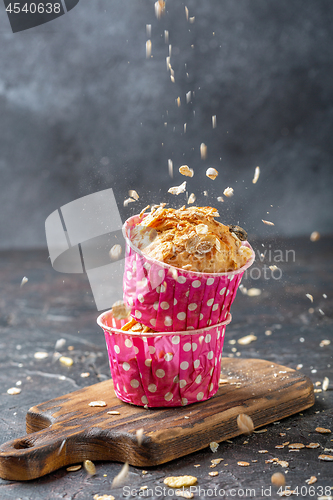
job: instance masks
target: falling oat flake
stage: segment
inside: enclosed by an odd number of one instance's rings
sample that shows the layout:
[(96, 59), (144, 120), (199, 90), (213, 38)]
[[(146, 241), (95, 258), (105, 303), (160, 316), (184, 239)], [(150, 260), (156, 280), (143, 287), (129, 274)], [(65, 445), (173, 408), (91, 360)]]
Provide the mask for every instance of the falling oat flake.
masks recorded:
[(126, 479), (128, 475), (129, 471), (129, 466), (128, 462), (126, 462), (119, 473), (113, 480), (111, 486), (111, 488), (116, 488), (122, 485), (123, 483)]
[(181, 185), (173, 187), (172, 187), (167, 191), (170, 193), (174, 195), (178, 195), (186, 191), (186, 181), (184, 181)]
[(74, 466), (70, 466), (66, 468), (66, 471), (70, 472), (74, 472), (79, 470), (83, 467), (80, 465), (72, 465)]
[(224, 202), (224, 200), (220, 195), (218, 198), (217, 196), (217, 201), (220, 202)]
[(136, 431), (136, 435), (137, 441), (139, 446), (141, 446), (143, 440), (144, 430), (145, 429), (141, 428)]
[(320, 233), (316, 231), (315, 231), (311, 233), (310, 238), (311, 241), (314, 242), (318, 241), (320, 238)]
[(128, 195), (129, 193), (129, 196), (135, 200), (138, 200), (139, 198), (139, 197), (138, 193), (134, 190), (129, 190)]
[(190, 177), (193, 177), (194, 173), (193, 169), (189, 168), (188, 165), (181, 165), (183, 166), (179, 167), (179, 171), (182, 175)]
[(256, 288), (251, 288), (247, 290), (247, 295), (251, 297), (262, 295), (260, 294), (262, 293), (260, 289)]
[(206, 159), (207, 155), (207, 146), (203, 143), (201, 143), (200, 147), (200, 151), (201, 159)]
[(84, 463), (84, 467), (87, 473), (91, 476), (92, 476), (96, 474), (96, 470), (95, 466), (93, 462), (89, 460), (85, 460)]
[(212, 118), (212, 128), (215, 129), (217, 124), (216, 115), (213, 115)]
[(26, 283), (28, 282), (28, 278), (27, 277), (23, 277), (21, 282), (20, 287), (21, 287)]
[(313, 304), (313, 296), (312, 295), (307, 293), (306, 296)]
[(68, 357), (62, 356), (59, 358), (59, 362), (63, 365), (69, 367), (73, 365), (73, 359)]
[(170, 177), (173, 177), (173, 163), (171, 159), (168, 159), (168, 170)]
[(329, 386), (329, 381), (328, 377), (325, 377), (323, 381), (322, 388), (323, 391), (327, 391), (327, 390)]
[(266, 220), (262, 220), (263, 223), (270, 226), (274, 226), (275, 224), (272, 222)]
[(210, 448), (213, 453), (217, 452), (217, 450), (219, 446), (220, 445), (216, 442), (211, 442), (210, 444)]
[(259, 178), (260, 172), (260, 168), (258, 165), (255, 169), (254, 177), (252, 181), (253, 184), (256, 184)]
[(253, 334), (252, 333), (239, 339), (238, 340), (238, 344), (243, 345), (247, 345), (256, 340), (257, 340), (257, 337)]
[(34, 358), (39, 360), (44, 359), (48, 357), (48, 353), (46, 352), (35, 352), (34, 354)]
[(112, 260), (116, 260), (117, 259), (121, 256), (122, 252), (122, 248), (121, 245), (117, 244), (115, 244), (110, 250), (109, 255)]
[(157, 19), (160, 19), (165, 13), (165, 1), (161, 0), (157, 0), (154, 5), (155, 11), (155, 15)]
[(195, 202), (196, 201), (196, 197), (194, 193), (191, 193), (188, 199), (188, 204), (191, 204)]
[(150, 58), (151, 56), (152, 43), (151, 40), (147, 40), (146, 43), (146, 58)]
[(243, 434), (248, 435), (252, 433), (254, 429), (254, 425), (252, 419), (246, 414), (239, 414), (237, 418), (237, 423), (238, 427), (241, 431)]
[(135, 202), (135, 200), (131, 198), (128, 198), (124, 200), (123, 205), (125, 207), (127, 207), (129, 203)]
[(229, 187), (227, 187), (223, 192), (223, 194), (227, 197), (232, 197), (234, 194), (234, 192), (233, 188)]
[(214, 168), (211, 167), (206, 170), (206, 176), (213, 180), (215, 180), (218, 175), (218, 171)]

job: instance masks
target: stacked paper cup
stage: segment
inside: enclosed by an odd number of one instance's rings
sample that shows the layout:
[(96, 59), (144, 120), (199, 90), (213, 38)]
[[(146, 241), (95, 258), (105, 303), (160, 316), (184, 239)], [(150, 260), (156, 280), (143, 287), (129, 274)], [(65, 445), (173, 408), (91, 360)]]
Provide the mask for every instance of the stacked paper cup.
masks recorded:
[[(222, 352), (226, 325), (231, 321), (230, 308), (244, 272), (254, 262), (254, 253), (252, 249), (252, 258), (241, 268), (233, 272), (217, 273), (201, 273), (182, 270), (145, 256), (132, 242), (132, 229), (143, 219), (138, 216), (133, 216), (124, 223), (123, 231), (126, 242), (125, 270), (123, 283), (124, 289), (124, 301), (130, 309), (132, 318), (155, 331), (146, 334), (120, 330), (124, 323), (116, 320), (110, 311), (101, 315), (98, 320), (105, 333), (112, 376), (117, 396), (125, 402), (151, 407), (166, 406), (179, 406), (205, 400), (211, 397), (217, 392), (221, 366)], [(247, 242), (242, 243), (251, 248)]]

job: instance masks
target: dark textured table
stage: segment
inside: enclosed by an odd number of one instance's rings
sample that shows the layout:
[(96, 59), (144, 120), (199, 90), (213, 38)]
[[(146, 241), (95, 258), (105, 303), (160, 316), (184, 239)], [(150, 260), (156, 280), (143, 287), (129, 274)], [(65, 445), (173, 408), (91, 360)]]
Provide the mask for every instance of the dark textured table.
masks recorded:
[[(243, 278), (243, 287), (261, 289), (261, 295), (251, 296), (239, 292), (232, 308), (233, 320), (227, 329), (223, 356), (247, 358), (261, 358), (293, 368), (301, 369), (315, 383), (316, 403), (312, 408), (267, 427), (265, 432), (255, 433), (248, 437), (241, 436), (230, 442), (223, 442), (215, 455), (208, 449), (158, 467), (150, 468), (144, 476), (140, 468), (131, 467), (127, 481), (128, 489), (111, 489), (111, 481), (123, 466), (118, 463), (96, 463), (97, 474), (88, 478), (83, 468), (77, 472), (68, 472), (63, 469), (37, 480), (24, 483), (0, 480), (0, 500), (93, 499), (94, 495), (112, 494), (116, 499), (125, 498), (130, 489), (133, 497), (168, 498), (168, 487), (163, 494), (163, 480), (166, 476), (183, 475), (196, 475), (201, 491), (194, 492), (194, 498), (222, 497), (224, 489), (227, 496), (254, 498), (278, 498), (275, 486), (270, 491), (272, 473), (279, 472), (286, 474), (286, 484), (296, 491), (293, 497), (318, 498), (329, 493), (329, 487), (333, 487), (333, 462), (319, 461), (319, 454), (333, 454), (333, 433), (320, 434), (315, 431), (316, 427), (333, 428), (333, 358), (333, 298), (332, 273), (333, 269), (332, 238), (325, 237), (314, 243), (307, 239), (266, 241), (253, 243), (256, 251), (267, 253), (262, 263), (258, 257), (252, 275)], [(7, 441), (25, 434), (25, 414), (31, 406), (103, 380), (110, 376), (103, 334), (95, 322), (97, 313), (86, 275), (67, 275), (56, 273), (52, 268), (46, 251), (9, 251), (0, 253), (1, 306), (0, 325), (0, 367), (1, 395), (0, 418), (1, 442)], [(54, 353), (57, 339), (66, 339), (66, 344), (58, 350), (61, 354), (71, 357), (75, 363), (68, 368), (60, 364)], [(319, 442), (320, 448), (289, 451), (289, 447), (275, 448), (286, 441), (293, 443)], [(234, 342), (248, 333), (255, 333), (257, 340), (244, 346)], [(280, 279), (273, 279), (269, 265), (276, 265), (283, 271)], [(264, 462), (275, 457), (289, 462), (289, 467), (283, 468), (278, 464)], [(7, 390), (13, 386), (22, 390), (18, 395), (7, 395)], [(224, 459), (215, 469), (210, 468), (212, 458)], [(325, 376), (331, 381), (326, 391), (320, 390)], [(49, 355), (43, 359), (35, 359), (35, 352), (44, 352)], [(305, 481), (315, 475), (318, 481), (310, 487)], [(249, 468), (237, 465), (238, 460), (250, 462)], [(22, 277), (27, 276), (29, 281), (20, 289)], [(114, 291), (115, 300), (121, 297), (121, 291)], [(212, 471), (218, 471), (218, 476), (212, 477), (207, 474)], [(313, 304), (305, 295), (313, 295)], [(89, 371), (89, 378), (80, 376)], [(279, 276), (279, 271), (275, 271), (275, 278)]]

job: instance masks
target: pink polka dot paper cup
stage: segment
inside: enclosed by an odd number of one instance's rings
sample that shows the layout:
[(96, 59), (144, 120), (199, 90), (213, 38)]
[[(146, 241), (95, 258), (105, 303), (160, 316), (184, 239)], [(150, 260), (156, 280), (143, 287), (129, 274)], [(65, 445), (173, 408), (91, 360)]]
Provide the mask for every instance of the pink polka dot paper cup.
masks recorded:
[(223, 345), (226, 325), (231, 321), (231, 315), (222, 323), (202, 329), (191, 331), (143, 333), (120, 330), (125, 320), (119, 321), (114, 318), (111, 310), (101, 314), (97, 320), (98, 325), (104, 330), (114, 388), (117, 397), (125, 402), (141, 406), (156, 407), (170, 407), (181, 406), (209, 399), (217, 392), (220, 373)]
[(133, 229), (142, 219), (137, 215), (128, 219), (123, 226), (123, 232), (126, 242), (125, 270), (123, 282), (124, 300), (130, 309), (133, 317), (141, 323), (160, 332), (165, 331), (180, 331), (204, 328), (224, 321), (228, 316), (233, 301), (245, 270), (251, 266), (255, 257), (253, 249), (247, 241), (242, 243), (252, 250), (252, 256), (244, 266), (234, 272), (214, 273), (201, 273), (179, 269), (146, 256), (131, 242), (131, 233)]

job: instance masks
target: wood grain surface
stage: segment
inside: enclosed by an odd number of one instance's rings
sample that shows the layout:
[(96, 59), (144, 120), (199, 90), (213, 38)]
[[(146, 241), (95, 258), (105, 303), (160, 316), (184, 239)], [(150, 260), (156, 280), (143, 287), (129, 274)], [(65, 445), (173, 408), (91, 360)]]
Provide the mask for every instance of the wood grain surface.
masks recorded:
[[(14, 480), (27, 480), (40, 477), (63, 466), (82, 462), (86, 459), (119, 461), (138, 466), (151, 466), (164, 463), (206, 447), (213, 441), (220, 442), (241, 434), (236, 422), (237, 414), (244, 413), (250, 415), (256, 428), (281, 419), (314, 405), (313, 383), (300, 372), (267, 361), (254, 359), (224, 359), (222, 365), (221, 378), (228, 380), (210, 400), (179, 408), (169, 408), (147, 409), (123, 403), (115, 396), (111, 379), (32, 407), (27, 414), (27, 436), (7, 442), (0, 447), (0, 478)], [(97, 400), (106, 401), (107, 407), (90, 407), (89, 403)], [(145, 429), (141, 446), (137, 443), (136, 431), (141, 428)], [(107, 411), (119, 411), (120, 415), (109, 415)]]

